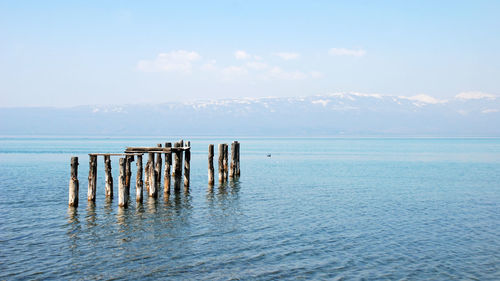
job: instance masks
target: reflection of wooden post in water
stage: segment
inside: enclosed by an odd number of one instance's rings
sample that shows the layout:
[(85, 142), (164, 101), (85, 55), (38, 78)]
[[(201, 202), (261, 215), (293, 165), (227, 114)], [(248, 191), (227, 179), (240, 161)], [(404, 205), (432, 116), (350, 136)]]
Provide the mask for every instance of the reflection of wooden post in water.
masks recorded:
[(184, 153), (185, 153), (184, 172), (184, 187), (188, 188), (190, 185), (190, 159), (191, 155), (190, 150), (190, 141), (186, 141), (186, 146), (187, 148)]
[(78, 157), (72, 157), (71, 160), (71, 171), (69, 185), (69, 206), (76, 207), (78, 207), (78, 202), (79, 198), (78, 197), (79, 191), (78, 170)]
[(113, 180), (112, 175), (111, 160), (110, 155), (104, 155), (105, 176), (105, 196), (108, 198), (113, 198)]
[(127, 159), (125, 158), (120, 158), (119, 161), (119, 173), (120, 171), (119, 178), (119, 206), (123, 207), (127, 207), (128, 203), (128, 197), (126, 191), (126, 163)]
[(97, 156), (95, 155), (89, 155), (89, 166), (88, 187), (88, 201), (90, 201), (95, 202), (96, 198), (96, 191), (97, 171)]
[(230, 165), (229, 176), (232, 180), (233, 179), (235, 175), (236, 161), (236, 144), (237, 143), (233, 142), (231, 144), (231, 160)]
[[(170, 192), (170, 183), (171, 179), (170, 172), (171, 174), (172, 157), (172, 153), (170, 152), (166, 153), (165, 154), (165, 161), (164, 180), (164, 194), (169, 194)], [(165, 148), (169, 148), (173, 146), (172, 145), (170, 142), (166, 142), (168, 143), (165, 143)]]
[(227, 182), (228, 178), (228, 144), (224, 144), (224, 157), (223, 161), (224, 173), (224, 181)]
[(143, 174), (142, 159), (142, 155), (137, 155), (137, 161), (136, 166), (137, 166), (136, 185), (136, 201), (138, 202), (142, 202), (143, 200)]
[(214, 155), (214, 146), (213, 144), (209, 144), (208, 153), (208, 183), (209, 185), (213, 185), (214, 183), (214, 165), (213, 161)]
[(221, 184), (224, 180), (224, 178), (223, 171), (224, 171), (223, 167), (224, 151), (224, 144), (219, 144), (218, 147), (218, 168), (218, 175), (219, 181)]

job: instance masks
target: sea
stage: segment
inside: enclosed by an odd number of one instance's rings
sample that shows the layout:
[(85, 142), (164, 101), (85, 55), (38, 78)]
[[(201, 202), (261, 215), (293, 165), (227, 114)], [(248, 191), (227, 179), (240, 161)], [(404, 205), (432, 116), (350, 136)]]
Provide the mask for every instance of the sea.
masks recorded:
[[(154, 199), (146, 197), (142, 204), (135, 201), (135, 162), (132, 163), (131, 200), (128, 208), (118, 207), (118, 157), (111, 157), (116, 198), (112, 200), (105, 199), (103, 158), (98, 158), (97, 201), (93, 204), (87, 202), (88, 153), (104, 152), (121, 153), (128, 146), (155, 146), (159, 143), (179, 141), (180, 137), (24, 137), (0, 136), (0, 280), (368, 280), (500, 280), (500, 138), (357, 138), (353, 137), (319, 138), (195, 137), (183, 139), (191, 141), (191, 182), (189, 190), (184, 190)], [(217, 174), (217, 144), (235, 141), (240, 141), (241, 177), (222, 184), (208, 185), (208, 144), (215, 144), (215, 169)], [(73, 155), (79, 157), (80, 205), (76, 208), (68, 207), (68, 186), (70, 175), (70, 160)]]

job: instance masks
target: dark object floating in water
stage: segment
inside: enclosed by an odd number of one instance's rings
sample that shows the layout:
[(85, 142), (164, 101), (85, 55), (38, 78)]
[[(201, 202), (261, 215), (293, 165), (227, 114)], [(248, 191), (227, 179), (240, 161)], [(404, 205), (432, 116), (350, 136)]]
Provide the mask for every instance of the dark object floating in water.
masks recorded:
[(271, 157), (271, 154), (267, 154), (267, 157)]

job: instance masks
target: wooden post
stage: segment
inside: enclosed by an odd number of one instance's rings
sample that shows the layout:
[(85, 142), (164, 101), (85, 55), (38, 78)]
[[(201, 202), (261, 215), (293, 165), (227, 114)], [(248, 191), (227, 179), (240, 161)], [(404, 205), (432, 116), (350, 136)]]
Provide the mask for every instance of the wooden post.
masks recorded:
[(156, 185), (157, 187), (156, 183), (155, 166), (154, 153), (150, 152), (148, 154), (149, 169), (148, 172), (149, 182), (149, 186), (148, 193), (149, 197), (154, 197), (155, 199), (157, 194)]
[(136, 185), (136, 201), (138, 202), (142, 202), (143, 200), (143, 174), (142, 159), (142, 155), (137, 155), (137, 161), (136, 166), (137, 166)]
[[(174, 158), (174, 169), (173, 173), (174, 181), (174, 187), (175, 191), (178, 191), (180, 189), (181, 173), (181, 157), (182, 153), (179, 151), (175, 151)], [(174, 147), (178, 148), (181, 147), (181, 143), (180, 142), (176, 142), (174, 146)]]
[(158, 191), (157, 188), (157, 173), (155, 167), (154, 153), (149, 153), (149, 157), (151, 158), (151, 164), (149, 168), (150, 174), (149, 172), (150, 184), (149, 193), (149, 197), (157, 198)]
[(150, 187), (149, 172), (150, 164), (149, 159), (146, 163), (144, 171), (145, 182), (146, 190), (147, 194), (149, 194), (149, 187)]
[(209, 185), (213, 185), (214, 183), (214, 165), (213, 161), (214, 157), (214, 146), (213, 144), (209, 144), (208, 153), (208, 183)]
[[(179, 163), (180, 165), (178, 166), (179, 172), (179, 179), (183, 180), (182, 179), (182, 170), (183, 164), (182, 166), (183, 160), (183, 152), (181, 151), (177, 152), (179, 153)], [(179, 147), (183, 148), (184, 146), (184, 140), (180, 140), (179, 143)]]
[(190, 159), (191, 155), (190, 150), (190, 141), (187, 141), (186, 144), (187, 149), (185, 151), (184, 172), (184, 187), (189, 187), (190, 185)]
[(224, 144), (219, 144), (218, 147), (218, 151), (219, 155), (218, 160), (218, 175), (219, 181), (221, 184), (224, 180), (224, 170), (223, 166), (224, 152)]
[(95, 155), (89, 155), (89, 166), (88, 187), (88, 201), (90, 201), (95, 202), (96, 198), (96, 191), (97, 171), (97, 156)]
[(236, 160), (236, 143), (233, 141), (231, 144), (231, 160), (230, 165), (229, 176), (231, 179), (234, 178), (235, 174)]
[(126, 191), (126, 163), (127, 159), (125, 158), (120, 158), (119, 161), (119, 188), (118, 192), (119, 200), (119, 206), (122, 207), (127, 207), (128, 205), (128, 195)]
[[(155, 170), (157, 178), (156, 177), (156, 182), (157, 186), (156, 189), (158, 193), (159, 191), (161, 186), (161, 182), (162, 172), (161, 174), (162, 168), (162, 158), (161, 153), (157, 153), (156, 155)], [(157, 144), (158, 147), (162, 147), (162, 144)]]
[[(165, 153), (165, 162), (164, 181), (164, 194), (169, 194), (170, 192), (170, 185), (171, 175), (170, 177), (172, 161), (172, 156), (171, 152), (169, 153)], [(172, 147), (172, 143), (168, 142), (164, 144), (166, 148), (171, 147)]]
[(228, 144), (224, 144), (224, 158), (223, 162), (224, 172), (224, 181), (227, 181), (228, 179)]
[(127, 199), (130, 195), (130, 191), (131, 173), (131, 162), (135, 161), (134, 160), (134, 156), (133, 155), (129, 155), (125, 157), (126, 167), (126, 174), (125, 172), (126, 177), (125, 179), (126, 185), (126, 187)]
[(236, 143), (236, 164), (235, 175), (239, 177), (240, 175), (240, 144), (237, 140)]
[(78, 206), (79, 197), (78, 199), (79, 192), (78, 169), (78, 157), (72, 157), (71, 160), (71, 169), (69, 185), (69, 206), (75, 207), (79, 207)]
[(111, 159), (109, 155), (104, 155), (105, 175), (105, 196), (109, 198), (113, 198), (113, 181), (112, 174)]

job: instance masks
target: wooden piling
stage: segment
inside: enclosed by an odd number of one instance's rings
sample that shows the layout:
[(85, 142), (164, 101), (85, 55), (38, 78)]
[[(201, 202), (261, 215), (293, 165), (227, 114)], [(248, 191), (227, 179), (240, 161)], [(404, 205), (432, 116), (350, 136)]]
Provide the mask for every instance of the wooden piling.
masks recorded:
[[(159, 191), (161, 186), (161, 182), (162, 172), (161, 174), (162, 168), (162, 155), (161, 153), (157, 153), (156, 156), (155, 168), (156, 176), (156, 182), (157, 186), (156, 189), (158, 193)], [(162, 147), (162, 144), (157, 144), (157, 147)]]
[(149, 153), (150, 164), (149, 171), (149, 178), (150, 182), (149, 193), (149, 197), (157, 198), (158, 191), (157, 190), (157, 173), (155, 167), (154, 153)]
[(231, 159), (229, 172), (229, 176), (231, 179), (234, 178), (235, 174), (236, 160), (236, 143), (233, 141), (231, 144)]
[(184, 187), (189, 187), (190, 185), (190, 161), (191, 155), (190, 150), (190, 141), (187, 141), (186, 143), (186, 147), (189, 147), (188, 149), (184, 151), (185, 156), (184, 165)]
[[(165, 161), (164, 180), (164, 194), (169, 194), (170, 192), (170, 184), (171, 178), (170, 174), (171, 172), (172, 158), (172, 154), (170, 151), (169, 153), (165, 153)], [(165, 143), (165, 148), (169, 148), (173, 145), (169, 142)]]
[(78, 203), (79, 199), (78, 197), (79, 193), (78, 169), (78, 157), (72, 157), (71, 160), (71, 168), (69, 186), (69, 206), (74, 207), (78, 207)]
[(228, 177), (228, 144), (224, 144), (224, 157), (223, 161), (224, 173), (223, 172), (224, 177), (224, 181), (226, 181), (227, 183)]
[(157, 191), (156, 186), (157, 188), (156, 179), (157, 177), (155, 171), (155, 164), (154, 153), (150, 152), (148, 154), (149, 169), (148, 170), (149, 186), (148, 193), (149, 197), (154, 197), (155, 199), (157, 195)]
[(89, 166), (88, 187), (88, 201), (90, 201), (95, 202), (96, 198), (96, 192), (97, 172), (97, 156), (95, 155), (89, 155)]
[(105, 196), (109, 198), (113, 198), (113, 183), (112, 172), (111, 159), (109, 155), (104, 155), (105, 176)]
[(144, 174), (145, 182), (144, 182), (146, 189), (146, 193), (149, 194), (149, 187), (150, 187), (149, 172), (150, 164), (149, 159), (146, 163), (144, 170)]
[(126, 185), (126, 187), (127, 199), (130, 195), (130, 191), (131, 173), (132, 175), (131, 168), (131, 162), (135, 161), (134, 160), (134, 156), (127, 155), (125, 158), (126, 168), (126, 174), (125, 172), (126, 177), (125, 179)]
[(214, 165), (213, 161), (214, 157), (214, 146), (213, 144), (209, 144), (208, 153), (208, 183), (209, 185), (213, 185), (214, 183)]
[(127, 159), (125, 158), (120, 158), (119, 161), (119, 191), (118, 189), (119, 205), (121, 207), (127, 207), (128, 205), (128, 195), (126, 191), (126, 165)]
[(235, 176), (239, 177), (240, 175), (240, 143), (237, 141), (235, 141), (236, 147), (236, 161)]
[[(174, 181), (174, 190), (177, 191), (180, 189), (181, 173), (181, 169), (182, 165), (181, 158), (182, 153), (179, 151), (175, 151), (174, 156), (174, 169), (173, 173)], [(180, 142), (176, 142), (174, 145), (174, 147), (181, 147), (181, 143)]]
[[(183, 155), (182, 151), (179, 151), (179, 163), (180, 165), (178, 166), (179, 172), (179, 178), (182, 179), (182, 175), (183, 159)], [(179, 147), (184, 147), (184, 140), (180, 140), (179, 143)]]
[(224, 144), (219, 144), (218, 147), (218, 155), (219, 153), (218, 162), (218, 175), (219, 181), (221, 184), (224, 180), (224, 170), (223, 166), (224, 152)]
[(136, 201), (138, 202), (142, 202), (143, 200), (143, 174), (142, 159), (142, 155), (137, 155), (137, 160), (136, 164), (137, 168), (136, 183)]

